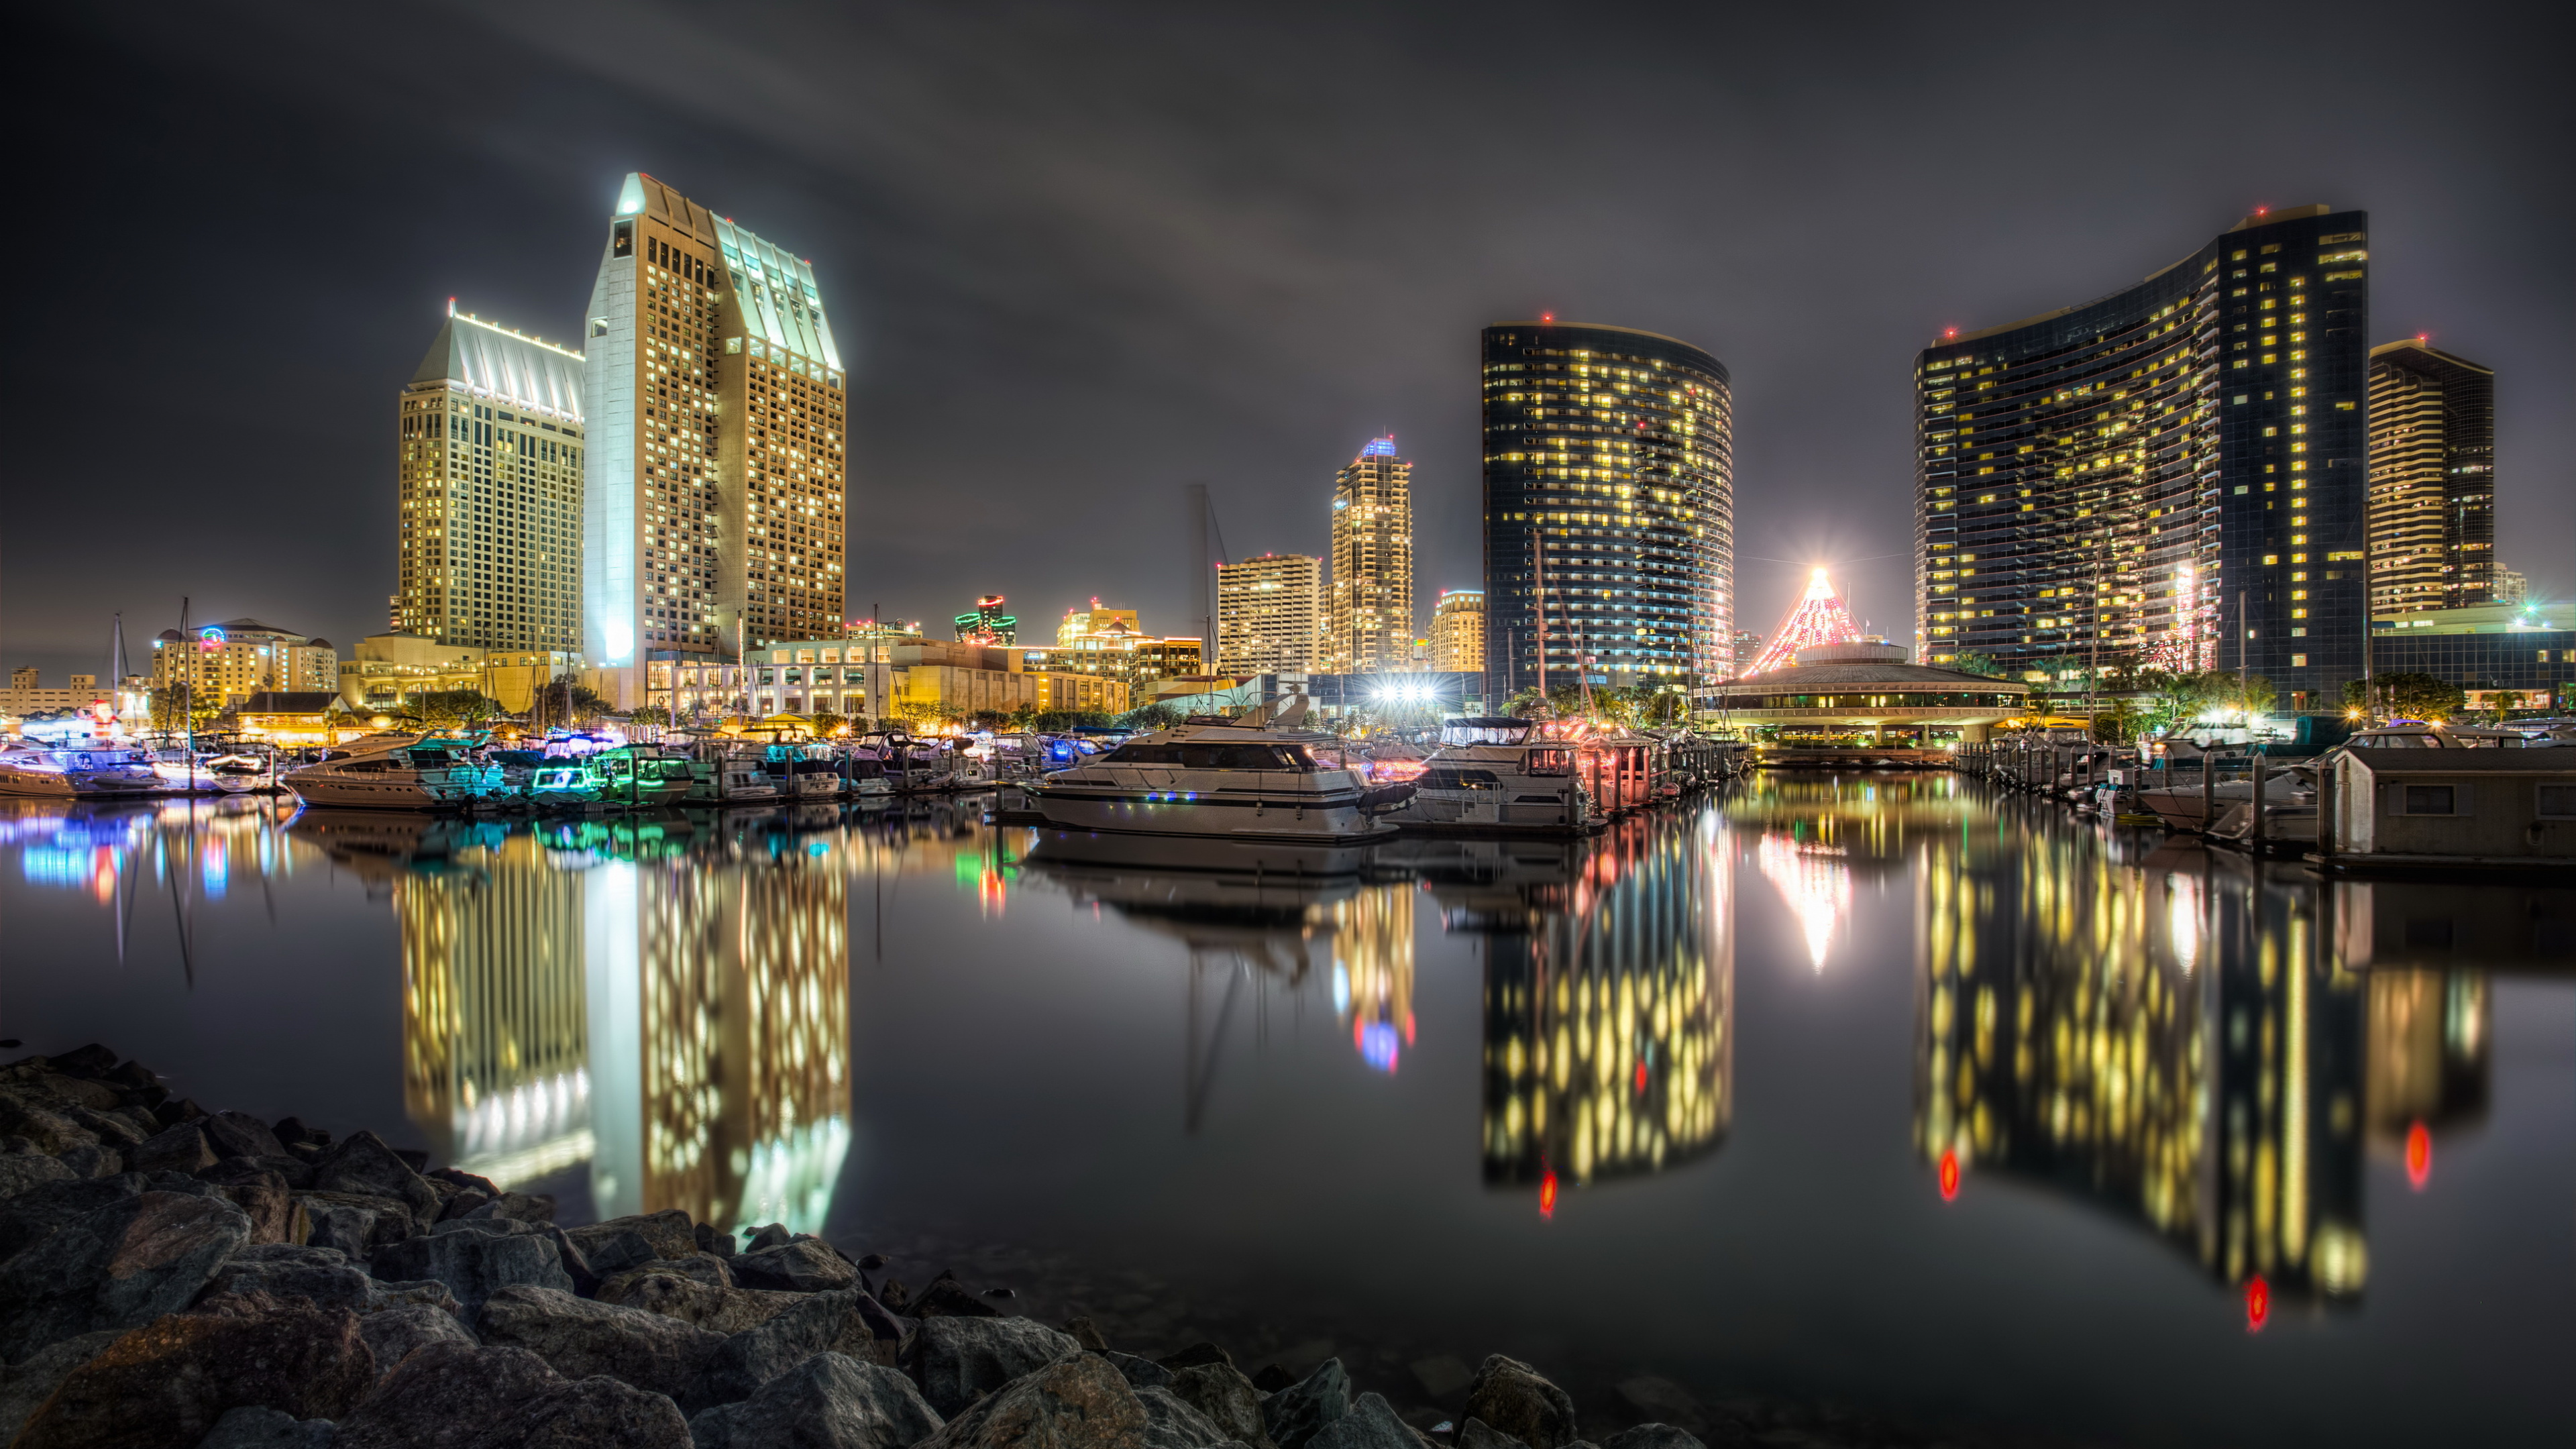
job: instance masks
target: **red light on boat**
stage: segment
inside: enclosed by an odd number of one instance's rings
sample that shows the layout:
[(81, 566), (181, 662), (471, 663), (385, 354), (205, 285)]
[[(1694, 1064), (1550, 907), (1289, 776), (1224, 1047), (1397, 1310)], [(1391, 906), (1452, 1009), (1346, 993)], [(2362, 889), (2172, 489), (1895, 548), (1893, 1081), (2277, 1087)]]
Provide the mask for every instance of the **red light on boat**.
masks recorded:
[(2257, 1332), (2261, 1330), (2268, 1318), (2271, 1305), (2271, 1295), (2267, 1281), (2259, 1275), (2249, 1280), (2245, 1292), (2245, 1302), (2248, 1332)]
[(1552, 1219), (1553, 1212), (1557, 1197), (1558, 1180), (1552, 1169), (1543, 1174), (1540, 1192), (1540, 1207), (1543, 1219)]
[(2411, 1123), (2406, 1136), (2404, 1154), (2405, 1165), (2410, 1184), (2416, 1191), (2421, 1191), (2429, 1180), (2432, 1163), (2432, 1145), (2428, 1129), (2421, 1121)]
[(1938, 1180), (1941, 1197), (1946, 1202), (1955, 1200), (1959, 1189), (1961, 1174), (1956, 1149), (1944, 1150), (1938, 1165)]

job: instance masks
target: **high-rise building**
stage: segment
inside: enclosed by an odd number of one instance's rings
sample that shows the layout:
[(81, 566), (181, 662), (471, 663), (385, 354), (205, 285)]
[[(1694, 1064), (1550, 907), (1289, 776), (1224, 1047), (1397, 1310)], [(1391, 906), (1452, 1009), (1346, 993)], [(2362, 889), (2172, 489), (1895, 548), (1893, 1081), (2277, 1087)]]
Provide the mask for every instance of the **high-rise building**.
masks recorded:
[(2375, 347), (2369, 354), (2368, 445), (2370, 610), (2375, 616), (2473, 606), (2494, 601), (2494, 380), (2492, 370), (2411, 339)]
[(1484, 592), (1479, 589), (1442, 590), (1433, 611), (1427, 664), (1430, 671), (1480, 673), (1484, 670), (1486, 614)]
[(2366, 624), (2362, 575), (2367, 311), (2366, 214), (2311, 206), (2253, 215), (2183, 259), (2122, 292), (2035, 318), (1940, 341), (1918, 356), (1918, 648), (1926, 664), (1982, 655), (2015, 674), (2079, 679), (2088, 669), (2140, 665), (2182, 671), (2243, 668), (2270, 680), (2289, 710), (2339, 708), (2342, 683), (2362, 675)]
[(2492, 590), (2494, 602), (2506, 604), (2522, 604), (2528, 600), (2528, 580), (2526, 575), (2497, 563), (2492, 572)]
[(1234, 676), (1311, 670), (1318, 665), (1322, 636), (1322, 560), (1302, 554), (1266, 554), (1216, 566), (1218, 672)]
[(584, 495), (584, 649), (606, 692), (622, 706), (670, 698), (671, 664), (787, 640), (826, 637), (844, 628), (845, 374), (810, 265), (639, 172), (623, 183), (589, 309), (584, 411), (590, 427)]
[(1106, 608), (1095, 595), (1090, 601), (1090, 607), (1069, 609), (1059, 624), (1057, 639), (1058, 646), (1075, 647), (1083, 640), (1137, 635), (1142, 632), (1139, 610)]
[(1337, 475), (1331, 508), (1331, 548), (1324, 652), (1332, 672), (1366, 674), (1408, 669), (1414, 632), (1412, 511), (1410, 496), (1410, 462), (1399, 456), (1392, 436), (1374, 439)]
[(1619, 327), (1541, 322), (1496, 323), (1483, 331), (1483, 462), (1488, 698), (1539, 685), (1642, 685), (1692, 693), (1727, 673), (1733, 604), (1731, 401), (1728, 371), (1709, 353), (1673, 338)]
[(399, 412), (398, 588), (389, 601), (389, 628), (453, 647), (571, 652), (580, 648), (583, 460), (583, 359), (581, 354), (452, 310), (401, 396)]
[(983, 644), (1009, 646), (1016, 644), (1016, 617), (1003, 611), (1005, 596), (996, 594), (978, 597), (975, 612), (954, 616), (953, 622), (958, 640)]

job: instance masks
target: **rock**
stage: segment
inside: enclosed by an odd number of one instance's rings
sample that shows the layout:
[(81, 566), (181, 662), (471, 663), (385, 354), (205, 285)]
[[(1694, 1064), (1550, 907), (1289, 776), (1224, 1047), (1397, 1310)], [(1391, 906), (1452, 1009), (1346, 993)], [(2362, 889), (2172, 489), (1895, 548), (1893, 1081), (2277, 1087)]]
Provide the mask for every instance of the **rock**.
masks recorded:
[(265, 1123), (244, 1113), (226, 1110), (214, 1113), (196, 1124), (219, 1157), (268, 1158), (283, 1158), (287, 1156), (284, 1145)]
[(909, 1316), (911, 1312), (909, 1291), (900, 1280), (889, 1279), (874, 1296), (892, 1312)]
[(536, 1234), (496, 1235), (467, 1231), (425, 1235), (394, 1243), (377, 1251), (370, 1264), (375, 1277), (390, 1280), (428, 1279), (443, 1283), (467, 1312), (478, 1310), (492, 1294), (506, 1287), (523, 1286), (556, 1289), (570, 1295), (575, 1285), (563, 1268), (554, 1242)]
[(321, 1306), (342, 1308), (355, 1313), (366, 1313), (374, 1297), (377, 1281), (362, 1269), (345, 1264), (275, 1258), (254, 1258), (239, 1254), (214, 1275), (206, 1290), (209, 1297), (261, 1294), (280, 1299), (300, 1299)]
[(432, 1343), (476, 1344), (479, 1340), (458, 1319), (454, 1311), (427, 1305), (410, 1305), (387, 1308), (367, 1314), (359, 1320), (359, 1332), (373, 1354), (379, 1381), (389, 1374), (414, 1350)]
[(1309, 1441), (1309, 1449), (1428, 1449), (1428, 1441), (1406, 1424), (1383, 1396), (1372, 1392), (1362, 1394), (1352, 1405), (1349, 1413), (1318, 1431)]
[(668, 1397), (641, 1390), (605, 1376), (595, 1376), (542, 1393), (509, 1418), (491, 1425), (474, 1449), (691, 1449), (688, 1423)]
[(1000, 1310), (983, 1301), (952, 1278), (943, 1277), (910, 1301), (905, 1311), (908, 1315), (925, 1319), (937, 1317), (1000, 1317)]
[(1562, 1449), (1577, 1438), (1575, 1409), (1568, 1394), (1526, 1364), (1501, 1355), (1491, 1355), (1480, 1365), (1460, 1417), (1479, 1419), (1498, 1432), (1521, 1441), (1529, 1449)]
[(65, 1104), (60, 1113), (97, 1138), (102, 1146), (119, 1151), (138, 1145), (159, 1131), (157, 1122), (149, 1132), (138, 1127), (118, 1110), (101, 1110), (79, 1105)]
[(1460, 1426), (1455, 1436), (1456, 1449), (1528, 1449), (1519, 1440), (1496, 1431), (1479, 1419), (1469, 1418)]
[(793, 1235), (781, 1223), (772, 1223), (755, 1231), (747, 1242), (746, 1251), (779, 1246), (792, 1240)]
[[(801, 1292), (829, 1291), (854, 1286), (858, 1270), (822, 1242), (801, 1241), (739, 1254), (729, 1264), (734, 1279), (744, 1286)], [(975, 1306), (988, 1315), (994, 1311), (977, 1302)]]
[(1319, 1432), (1350, 1413), (1349, 1379), (1340, 1360), (1332, 1357), (1304, 1378), (1273, 1393), (1263, 1406), (1264, 1428), (1277, 1449), (1302, 1449)]
[(535, 1353), (568, 1380), (606, 1374), (643, 1389), (675, 1398), (688, 1388), (726, 1338), (679, 1320), (630, 1307), (592, 1302), (560, 1290), (516, 1286), (497, 1289), (483, 1304), (477, 1321), (481, 1339), (487, 1346), (523, 1348)]
[(361, 1130), (331, 1149), (314, 1166), (313, 1188), (317, 1191), (396, 1198), (409, 1209), (416, 1224), (423, 1228), (436, 1221), (442, 1204), (436, 1191), (405, 1160), (372, 1132)]
[(463, 1188), (448, 1196), (441, 1214), (441, 1222), (465, 1218), (478, 1209), (495, 1200), (493, 1196), (472, 1188)]
[(1637, 1375), (1619, 1382), (1617, 1388), (1622, 1398), (1637, 1409), (1696, 1435), (1705, 1432), (1711, 1423), (1708, 1411), (1688, 1390), (1670, 1380), (1652, 1375)]
[(69, 1180), (75, 1176), (72, 1170), (50, 1155), (37, 1151), (0, 1152), (0, 1199), (12, 1198), (42, 1183)]
[(62, 1153), (58, 1159), (74, 1176), (82, 1178), (97, 1178), (119, 1175), (125, 1170), (122, 1157), (112, 1148), (95, 1144), (76, 1146)]
[(168, 1192), (147, 1192), (74, 1216), (0, 1264), (0, 1361), (18, 1362), (47, 1344), (102, 1329), (138, 1327), (186, 1306), (250, 1235), (250, 1221), (229, 1202)]
[(377, 1249), (411, 1236), (418, 1226), (410, 1207), (400, 1199), (375, 1195), (328, 1192), (295, 1193), (292, 1208), (303, 1213), (308, 1226), (306, 1242), (336, 1248), (359, 1260), (370, 1258)]
[(563, 1387), (563, 1381), (538, 1357), (522, 1349), (486, 1348), (459, 1343), (429, 1343), (414, 1350), (382, 1380), (375, 1392), (341, 1422), (333, 1449), (467, 1449), (487, 1442), (488, 1433), (550, 1390)]
[(43, 1059), (51, 1071), (86, 1077), (102, 1076), (115, 1068), (119, 1060), (117, 1053), (100, 1043), (93, 1042)]
[(204, 1437), (229, 1408), (248, 1405), (280, 1410), (297, 1419), (332, 1419), (353, 1409), (375, 1382), (372, 1354), (358, 1334), (356, 1315), (303, 1302), (252, 1298), (229, 1300), (224, 1311), (171, 1314), (126, 1334), (72, 1373), (28, 1423), (20, 1443), (57, 1449), (98, 1449), (145, 1444), (191, 1444)]
[(1231, 1442), (1228, 1436), (1197, 1410), (1180, 1400), (1168, 1389), (1156, 1387), (1136, 1388), (1131, 1384), (1139, 1404), (1145, 1410), (1147, 1425), (1143, 1437), (1144, 1449), (1216, 1449)]
[(698, 1253), (679, 1259), (655, 1260), (621, 1272), (601, 1281), (591, 1295), (609, 1301), (621, 1301), (629, 1284), (647, 1276), (666, 1276), (684, 1278), (721, 1288), (731, 1288), (737, 1286), (725, 1259), (712, 1254)]
[[(1024, 1317), (969, 1318), (941, 1317), (925, 1319), (902, 1342), (902, 1365), (921, 1386), (925, 1399), (945, 1418), (953, 1418), (979, 1398), (1024, 1375), (1080, 1355), (1080, 1345), (1068, 1336)], [(1105, 1372), (1117, 1373), (1104, 1359), (1098, 1361)]]
[(294, 1243), (309, 1235), (309, 1219), (302, 1223), (305, 1232), (298, 1234), (299, 1214), (287, 1180), (281, 1173), (237, 1160), (223, 1163), (202, 1176), (221, 1195), (241, 1209), (251, 1221), (253, 1244)]
[(298, 1117), (290, 1116), (273, 1125), (272, 1134), (290, 1148), (300, 1144), (321, 1147), (330, 1145), (331, 1137), (327, 1131), (307, 1126)]
[(1693, 1434), (1673, 1425), (1648, 1422), (1614, 1434), (1603, 1440), (1600, 1449), (1707, 1449), (1702, 1441)]
[[(886, 1337), (893, 1320), (857, 1289), (808, 1294), (762, 1323), (727, 1338), (679, 1402), (691, 1415), (713, 1406), (747, 1399), (765, 1384), (821, 1352), (837, 1352), (854, 1359), (880, 1362), (895, 1357), (895, 1341)], [(924, 1383), (924, 1394), (936, 1408), (940, 1398), (916, 1370), (913, 1378)]]
[[(1078, 1352), (1010, 1381), (953, 1417), (924, 1444), (932, 1449), (1136, 1449), (1147, 1442), (1148, 1416), (1134, 1389), (1102, 1357)], [(932, 1320), (936, 1322), (974, 1324), (974, 1320)]]
[(503, 1189), (491, 1179), (452, 1167), (440, 1167), (422, 1174), (435, 1185), (445, 1183), (461, 1190), (479, 1191), (488, 1199), (495, 1199), (502, 1195)]
[(1172, 1371), (1153, 1361), (1139, 1356), (1110, 1350), (1103, 1355), (1134, 1388), (1169, 1388), (1176, 1378)]
[(1298, 1383), (1297, 1376), (1276, 1362), (1266, 1365), (1252, 1376), (1256, 1387), (1266, 1394), (1272, 1394)]
[(193, 1174), (204, 1168), (214, 1166), (218, 1159), (197, 1125), (184, 1123), (163, 1130), (125, 1153), (131, 1170), (138, 1172), (170, 1171)]
[(0, 1444), (14, 1444), (24, 1423), (51, 1397), (63, 1379), (124, 1335), (118, 1330), (102, 1330), (52, 1344), (18, 1364), (0, 1367)]
[(888, 1260), (881, 1254), (871, 1252), (860, 1259), (857, 1265), (862, 1271), (874, 1271), (882, 1268), (887, 1265)]
[(477, 1218), (495, 1218), (533, 1223), (550, 1223), (554, 1221), (556, 1208), (555, 1199), (550, 1195), (533, 1195), (504, 1191), (490, 1201), (472, 1210), (468, 1215)]
[[(1092, 1319), (1086, 1316), (1077, 1316), (1067, 1320), (1061, 1327), (1062, 1331), (1075, 1338), (1086, 1351), (1105, 1354), (1110, 1351), (1105, 1339)], [(863, 1267), (873, 1260), (882, 1263), (872, 1254), (866, 1259), (861, 1259)]]
[(200, 1440), (196, 1449), (328, 1449), (336, 1432), (336, 1425), (330, 1420), (299, 1420), (287, 1413), (263, 1407), (243, 1406), (227, 1410), (204, 1439)]
[(698, 1223), (693, 1227), (693, 1235), (700, 1252), (714, 1255), (723, 1258), (731, 1258), (740, 1251), (733, 1233), (717, 1230), (712, 1224)]
[(655, 1213), (631, 1215), (567, 1230), (567, 1235), (583, 1253), (592, 1271), (604, 1279), (624, 1269), (659, 1259), (685, 1258), (698, 1251), (692, 1223), (685, 1210), (668, 1209)]
[(698, 1279), (663, 1273), (629, 1273), (600, 1286), (598, 1301), (626, 1305), (681, 1320), (719, 1334), (736, 1334), (768, 1321), (786, 1308), (804, 1300), (805, 1295), (776, 1291), (718, 1287)]
[(697, 1449), (909, 1449), (942, 1429), (943, 1421), (904, 1374), (878, 1364), (860, 1362), (840, 1353), (824, 1352), (771, 1380), (745, 1401), (708, 1408), (690, 1420), (690, 1435)]
[(1203, 1340), (1158, 1360), (1162, 1366), (1175, 1372), (1187, 1368), (1208, 1364), (1222, 1364), (1228, 1367), (1234, 1367), (1234, 1360), (1226, 1350), (1210, 1341)]
[(98, 1147), (98, 1137), (50, 1106), (34, 1104), (13, 1096), (0, 1096), (0, 1132), (25, 1139), (38, 1151), (57, 1156), (80, 1146)]
[(1229, 1363), (1206, 1363), (1183, 1368), (1172, 1374), (1171, 1394), (1203, 1415), (1229, 1439), (1240, 1441), (1254, 1449), (1275, 1449), (1268, 1436), (1262, 1410), (1262, 1394), (1247, 1377)]

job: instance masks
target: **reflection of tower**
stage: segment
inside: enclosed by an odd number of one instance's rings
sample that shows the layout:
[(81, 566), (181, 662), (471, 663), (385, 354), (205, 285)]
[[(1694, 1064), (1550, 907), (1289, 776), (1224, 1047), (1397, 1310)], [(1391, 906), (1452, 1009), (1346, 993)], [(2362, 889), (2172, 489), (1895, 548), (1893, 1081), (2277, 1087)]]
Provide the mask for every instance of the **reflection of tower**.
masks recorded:
[(1355, 1046), (1369, 1066), (1392, 1074), (1397, 1068), (1401, 1051), (1414, 1041), (1414, 892), (1399, 885), (1364, 890), (1332, 904), (1333, 996), (1336, 1012), (1351, 1028)]
[(2371, 1147), (2403, 1156), (2419, 1180), (2430, 1163), (2425, 1143), (2415, 1140), (2416, 1132), (2475, 1122), (2484, 1118), (2489, 1096), (2491, 1000), (2483, 972), (2375, 970), (2368, 977), (2368, 1043), (2364, 1115)]
[(1561, 1176), (1577, 1185), (1613, 1176), (1655, 1172), (1716, 1148), (1731, 1120), (1732, 919), (1724, 872), (1714, 868), (1715, 847), (1672, 817), (1631, 820), (1575, 856), (1559, 909), (1534, 909), (1489, 937), (1485, 986), (1484, 1172), (1488, 1184), (1546, 1184)]

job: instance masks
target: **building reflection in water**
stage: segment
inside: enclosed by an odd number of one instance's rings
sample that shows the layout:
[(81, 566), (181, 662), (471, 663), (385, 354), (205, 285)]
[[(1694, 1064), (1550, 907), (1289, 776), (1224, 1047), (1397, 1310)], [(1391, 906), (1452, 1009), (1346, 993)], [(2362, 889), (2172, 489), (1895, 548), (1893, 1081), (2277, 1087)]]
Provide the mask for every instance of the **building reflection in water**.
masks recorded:
[(677, 1207), (703, 1222), (820, 1231), (849, 1145), (847, 889), (882, 843), (834, 832), (793, 834), (782, 817), (691, 821), (683, 816), (529, 827), (310, 812), (294, 828), (344, 862), (389, 880), (402, 939), (407, 1109), (448, 1161), (514, 1187), (587, 1163), (594, 1211), (602, 1217)]

